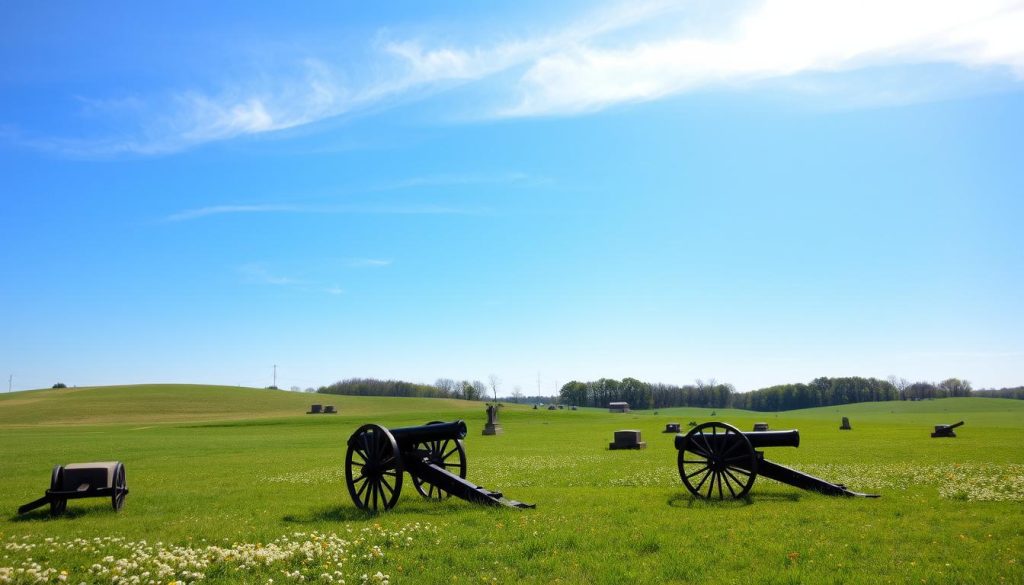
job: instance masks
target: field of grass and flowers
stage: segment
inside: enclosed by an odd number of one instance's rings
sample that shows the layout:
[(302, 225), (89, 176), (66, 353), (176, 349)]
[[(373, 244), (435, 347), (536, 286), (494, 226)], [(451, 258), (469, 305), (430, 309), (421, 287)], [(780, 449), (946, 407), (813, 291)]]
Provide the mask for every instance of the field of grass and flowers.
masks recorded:
[[(678, 583), (699, 582), (746, 583), (1023, 583), (1024, 402), (981, 398), (866, 404), (775, 413), (698, 409), (613, 414), (593, 409), (547, 411), (509, 404), (501, 414), (505, 435), (483, 437), (484, 405), (462, 401), (307, 395), (264, 390), (193, 386), (139, 386), (41, 391), (0, 396), (0, 450), (4, 489), (0, 493), (0, 583), (513, 583)], [(346, 494), (343, 465), (345, 439), (364, 421), (396, 426), (457, 418), (467, 419), (468, 479), (538, 507), (527, 511), (482, 508), (455, 499), (439, 503), (421, 500), (407, 480), (397, 508), (375, 516), (358, 511)], [(758, 478), (747, 500), (719, 503), (694, 500), (678, 480), (671, 434), (661, 434), (666, 422), (722, 420), (749, 431), (755, 421), (801, 431), (801, 447), (767, 449), (767, 458), (882, 497), (874, 500), (828, 498)], [(44, 510), (18, 517), (16, 507), (43, 494), (53, 464), (108, 459), (124, 461), (131, 491), (124, 509), (115, 515), (108, 500), (72, 500), (64, 517), (51, 519)], [(642, 451), (608, 451), (614, 429), (641, 429), (649, 447)], [(956, 439), (930, 439), (931, 425), (966, 420)], [(341, 415), (309, 416), (302, 414), (312, 402), (334, 403)], [(850, 417), (853, 431), (838, 431), (841, 415)]]

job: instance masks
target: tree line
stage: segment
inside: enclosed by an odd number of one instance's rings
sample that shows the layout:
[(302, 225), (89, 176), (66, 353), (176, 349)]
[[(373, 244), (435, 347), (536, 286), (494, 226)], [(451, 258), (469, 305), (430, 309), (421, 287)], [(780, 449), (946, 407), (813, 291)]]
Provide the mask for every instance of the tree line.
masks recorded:
[(713, 379), (706, 381), (698, 379), (694, 385), (679, 386), (668, 384), (654, 384), (643, 382), (634, 378), (625, 378), (621, 380), (603, 378), (597, 381), (587, 382), (571, 381), (561, 387), (559, 397), (562, 403), (578, 406), (607, 407), (609, 402), (628, 402), (633, 409), (646, 409), (679, 406), (693, 406), (713, 408), (727, 408), (732, 402), (732, 397), (737, 394), (732, 384), (721, 384)]
[(1024, 399), (1024, 386), (995, 389), (985, 389), (977, 390), (972, 392), (973, 396), (997, 398)]
[(855, 377), (819, 377), (808, 383), (783, 384), (743, 393), (738, 393), (731, 384), (699, 379), (692, 385), (651, 384), (630, 377), (622, 380), (605, 379), (589, 382), (571, 381), (561, 388), (559, 397), (563, 403), (580, 406), (607, 407), (609, 402), (628, 402), (632, 408), (642, 409), (675, 407), (734, 408), (757, 411), (778, 411), (876, 401), (913, 400), (968, 396), (990, 396), (1024, 398), (1024, 388), (1006, 388), (999, 390), (972, 391), (970, 382), (956, 378), (950, 378), (938, 383), (920, 381), (912, 383), (905, 379), (894, 377), (885, 380)]
[[(922, 381), (913, 382), (893, 376), (886, 379), (855, 377), (819, 377), (808, 383), (782, 384), (743, 393), (737, 392), (732, 384), (699, 379), (694, 384), (680, 385), (644, 382), (630, 377), (619, 380), (604, 378), (589, 382), (571, 381), (562, 386), (557, 397), (525, 397), (517, 387), (512, 398), (516, 402), (556, 401), (568, 405), (606, 408), (610, 402), (628, 402), (633, 409), (653, 409), (673, 407), (734, 408), (756, 411), (778, 411), (876, 401), (913, 400), (970, 396), (1024, 399), (1024, 387), (973, 390), (970, 381), (950, 378), (937, 383)], [(371, 378), (350, 378), (316, 389), (320, 393), (345, 395), (444, 398), (471, 400), (486, 400), (496, 395), (500, 380), (492, 374), (489, 386), (483, 382), (440, 378), (433, 385)]]
[(432, 385), (415, 383), (398, 380), (383, 380), (372, 378), (350, 378), (317, 388), (318, 393), (341, 395), (440, 398), (447, 398), (471, 400), (482, 400), (486, 398), (487, 388), (482, 381), (458, 381), (446, 378), (439, 379)]

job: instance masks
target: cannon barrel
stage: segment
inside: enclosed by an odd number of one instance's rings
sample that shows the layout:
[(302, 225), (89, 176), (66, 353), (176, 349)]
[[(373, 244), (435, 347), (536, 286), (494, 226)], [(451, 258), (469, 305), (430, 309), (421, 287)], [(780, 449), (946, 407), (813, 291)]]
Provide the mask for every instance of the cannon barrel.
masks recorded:
[(948, 426), (949, 429), (954, 429), (964, 424), (964, 420), (963, 422), (962, 420), (958, 422)]
[[(799, 430), (791, 430), (767, 431), (747, 432), (741, 433), (750, 441), (752, 448), (779, 447), (799, 447)], [(715, 435), (705, 433), (701, 435), (704, 439), (693, 439), (698, 448), (705, 439), (711, 448), (717, 452), (723, 447), (718, 443), (726, 439), (727, 434), (719, 434)], [(675, 446), (677, 450), (682, 449), (686, 435), (679, 434), (675, 439)]]
[(401, 448), (406, 448), (415, 443), (434, 441), (462, 439), (467, 436), (467, 425), (462, 419), (458, 421), (437, 423), (418, 426), (394, 428), (389, 429), (392, 435)]

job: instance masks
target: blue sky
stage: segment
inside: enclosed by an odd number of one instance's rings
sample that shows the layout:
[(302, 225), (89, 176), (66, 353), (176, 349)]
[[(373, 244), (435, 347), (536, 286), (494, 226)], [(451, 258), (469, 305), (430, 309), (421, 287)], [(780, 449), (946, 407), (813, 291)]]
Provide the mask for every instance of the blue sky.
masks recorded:
[(696, 2), (423, 4), (310, 3), (286, 9), (254, 3), (176, 3), (173, 9), (129, 3), (9, 4), (0, 9), (0, 370), (15, 388), (153, 382), (268, 385), (276, 363), (279, 386), (316, 386), (354, 375), (410, 380), (501, 378), (501, 392), (548, 393), (570, 379), (629, 376), (680, 385), (711, 376), (743, 390), (823, 376), (856, 375), (938, 381), (955, 375), (983, 388), (1024, 384), (1024, 253), (1020, 235), (1024, 209), (1024, 11), (1022, 2), (818, 2), (807, 0)]

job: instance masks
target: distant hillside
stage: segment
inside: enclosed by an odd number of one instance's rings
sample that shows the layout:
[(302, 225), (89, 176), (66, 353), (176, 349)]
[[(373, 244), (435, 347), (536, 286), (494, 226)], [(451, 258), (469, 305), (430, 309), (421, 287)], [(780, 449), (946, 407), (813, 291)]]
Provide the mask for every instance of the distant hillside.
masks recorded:
[(238, 387), (170, 384), (152, 384), (27, 391), (0, 395), (0, 426), (49, 424), (137, 423), (224, 420), (294, 416), (302, 415), (312, 403), (334, 404), (343, 415), (364, 415), (385, 412), (435, 412), (439, 410), (482, 410), (482, 403), (444, 399), (329, 396), (324, 395)]

